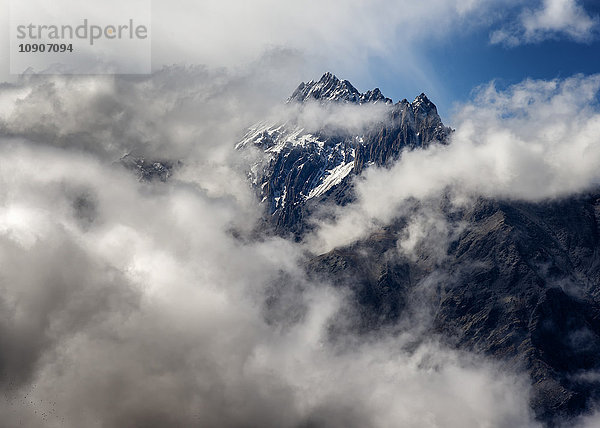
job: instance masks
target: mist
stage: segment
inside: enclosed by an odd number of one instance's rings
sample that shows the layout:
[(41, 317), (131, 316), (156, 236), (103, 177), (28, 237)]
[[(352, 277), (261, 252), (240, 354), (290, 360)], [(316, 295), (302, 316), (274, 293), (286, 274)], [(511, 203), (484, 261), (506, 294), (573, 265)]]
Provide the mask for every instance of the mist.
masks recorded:
[[(353, 302), (344, 289), (310, 279), (305, 273), (306, 245), (279, 238), (247, 239), (263, 212), (244, 176), (244, 157), (233, 148), (247, 126), (260, 117), (275, 114), (283, 98), (275, 91), (263, 95), (265, 79), (246, 86), (253, 73), (218, 73), (211, 69), (174, 67), (140, 79), (113, 77), (28, 77), (0, 89), (0, 177), (1, 349), (2, 426), (56, 427), (185, 426), (444, 426), (536, 426), (528, 406), (528, 377), (477, 355), (450, 349), (434, 337), (420, 337), (421, 329), (394, 328), (360, 336), (331, 337), (331, 324), (351, 323)], [(152, 159), (181, 159), (183, 163), (168, 181), (141, 182), (117, 161), (126, 152)], [(308, 114), (304, 123), (341, 125), (342, 109), (327, 116)], [(396, 169), (371, 172), (359, 187), (363, 200), (379, 174), (396, 174)], [(397, 168), (406, 167), (407, 157), (434, 157), (452, 149), (454, 142), (446, 148), (405, 155)], [(414, 244), (408, 236), (399, 246), (409, 253)], [(348, 127), (369, 124), (356, 114)], [(369, 120), (380, 120), (377, 112)]]

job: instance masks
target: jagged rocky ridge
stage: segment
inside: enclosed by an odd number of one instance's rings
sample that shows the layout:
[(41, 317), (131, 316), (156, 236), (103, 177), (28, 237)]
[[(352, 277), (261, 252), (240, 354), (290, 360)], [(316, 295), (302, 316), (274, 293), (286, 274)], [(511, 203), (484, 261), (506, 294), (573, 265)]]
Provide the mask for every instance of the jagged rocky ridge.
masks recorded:
[(137, 156), (127, 153), (119, 159), (119, 164), (131, 171), (134, 172), (140, 181), (150, 181), (157, 180), (165, 182), (171, 177), (174, 168), (182, 163), (163, 160), (159, 161), (148, 161), (143, 157)]
[(307, 83), (302, 82), (287, 101), (300, 103), (312, 100), (322, 101), (328, 101), (363, 104), (368, 103), (375, 103), (379, 102), (387, 104), (391, 104), (392, 100), (383, 96), (379, 88), (374, 89), (362, 94), (347, 80), (340, 80), (333, 74), (326, 72), (318, 82), (312, 80)]
[[(593, 409), (600, 395), (600, 279), (600, 192), (560, 200), (536, 203), (479, 199), (469, 206), (457, 209), (444, 198), (436, 202), (449, 225), (460, 225), (441, 258), (426, 246), (415, 248), (413, 257), (402, 256), (397, 243), (405, 233), (410, 217), (422, 215), (421, 202), (407, 202), (413, 208), (364, 240), (311, 258), (305, 266), (309, 275), (349, 289), (353, 294), (359, 316), (357, 331), (369, 332), (395, 323), (420, 311), (430, 311), (428, 334), (437, 335), (450, 345), (491, 356), (511, 368), (529, 373), (532, 386), (531, 406), (538, 420), (547, 426), (568, 425), (573, 418)], [(287, 103), (384, 103), (389, 106), (389, 114), (384, 121), (361, 135), (337, 135), (327, 131), (312, 133), (284, 124), (260, 124), (251, 129), (239, 145), (239, 149), (252, 145), (265, 151), (266, 161), (253, 165), (250, 177), (265, 208), (266, 223), (278, 234), (301, 237), (314, 207), (327, 203), (345, 204), (353, 199), (352, 178), (371, 165), (385, 166), (397, 159), (403, 149), (418, 149), (433, 144), (444, 144), (452, 131), (443, 125), (433, 104), (422, 94), (411, 103), (404, 100), (395, 104), (375, 90), (361, 95), (350, 83), (327, 73), (317, 82), (302, 83)], [(271, 297), (271, 305), (277, 305), (277, 297)]]
[(387, 113), (381, 122), (374, 124), (359, 134), (352, 134), (336, 129), (326, 129), (310, 132), (299, 125), (291, 123), (260, 123), (252, 127), (236, 148), (241, 149), (251, 146), (260, 148), (267, 155), (261, 162), (251, 167), (250, 178), (266, 207), (268, 223), (280, 234), (291, 233), (300, 238), (306, 230), (306, 210), (320, 200), (327, 198), (334, 192), (338, 192), (337, 199), (341, 203), (351, 198), (351, 177), (370, 165), (385, 166), (396, 160), (402, 150), (427, 147), (432, 142), (444, 143), (451, 130), (443, 125), (435, 105), (422, 93), (411, 103), (405, 99), (395, 104), (390, 99), (383, 96), (378, 88), (362, 94), (346, 80), (340, 80), (330, 73), (325, 73), (320, 80), (301, 83), (288, 100), (288, 104), (321, 103), (337, 103), (361, 105), (382, 103), (387, 106)]

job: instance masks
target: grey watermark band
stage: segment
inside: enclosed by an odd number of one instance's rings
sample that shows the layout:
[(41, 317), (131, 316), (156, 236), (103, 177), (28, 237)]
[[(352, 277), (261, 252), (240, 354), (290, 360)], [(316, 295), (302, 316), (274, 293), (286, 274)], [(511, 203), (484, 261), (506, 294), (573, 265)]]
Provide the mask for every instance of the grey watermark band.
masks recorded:
[(146, 74), (151, 72), (152, 33), (151, 28), (151, 0), (103, 0), (99, 3), (76, 0), (10, 0), (9, 30), (10, 34), (10, 65), (11, 73), (78, 74)]
[(37, 25), (30, 23), (27, 25), (17, 25), (16, 29), (17, 33), (17, 39), (44, 40), (73, 40), (75, 39), (88, 40), (90, 45), (94, 45), (94, 41), (104, 38), (109, 40), (116, 39), (120, 40), (127, 39), (146, 39), (148, 36), (148, 27), (142, 24), (137, 25), (133, 19), (129, 19), (127, 24), (109, 25), (100, 26), (100, 25), (88, 25), (88, 19), (83, 19), (83, 23), (77, 26), (69, 25)]

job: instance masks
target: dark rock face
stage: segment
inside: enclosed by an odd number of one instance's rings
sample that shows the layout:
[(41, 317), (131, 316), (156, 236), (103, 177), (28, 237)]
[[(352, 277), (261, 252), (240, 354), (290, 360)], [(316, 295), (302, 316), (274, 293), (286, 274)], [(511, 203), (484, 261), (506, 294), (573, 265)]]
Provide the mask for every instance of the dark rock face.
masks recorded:
[(396, 160), (402, 150), (407, 149), (425, 148), (432, 143), (444, 143), (452, 131), (444, 126), (437, 112), (436, 107), (424, 94), (420, 94), (412, 103), (404, 100), (396, 104), (391, 111), (389, 120), (372, 130), (364, 141), (368, 143), (358, 146), (354, 172), (359, 174), (366, 165), (373, 163), (378, 166), (386, 166)]
[(121, 165), (135, 173), (140, 181), (148, 181), (159, 180), (165, 183), (172, 174), (173, 168), (177, 165), (169, 161), (148, 161), (142, 157), (137, 157), (130, 154), (127, 154), (120, 159)]
[[(558, 202), (538, 204), (483, 202), (465, 216), (470, 228), (455, 244), (449, 255), (451, 272), (461, 271), (450, 295), (442, 300), (436, 319), (437, 328), (458, 337), (458, 344), (502, 358), (520, 360), (531, 373), (535, 393), (532, 405), (541, 419), (573, 414), (585, 409), (588, 400), (600, 392), (600, 385), (577, 381), (580, 372), (597, 368), (600, 363), (600, 315), (598, 297), (600, 274), (597, 255), (600, 248), (598, 211), (600, 199), (591, 196)], [(482, 266), (465, 271), (464, 266)]]
[[(432, 263), (426, 251), (416, 251), (416, 260), (397, 255), (396, 242), (406, 226), (402, 219), (362, 242), (314, 258), (309, 263), (309, 271), (320, 277), (330, 278), (340, 284), (351, 284), (361, 309), (364, 327), (372, 329), (397, 320), (410, 310), (406, 301), (425, 300), (431, 315), (431, 332), (441, 334), (451, 345), (492, 356), (530, 374), (533, 387), (532, 407), (539, 419), (550, 425), (586, 411), (600, 395), (600, 382), (588, 373), (600, 369), (600, 264), (598, 260), (600, 249), (600, 195), (539, 204), (480, 200), (472, 207), (452, 216), (452, 221), (461, 221), (468, 226), (449, 246), (447, 255), (441, 263)], [(425, 295), (421, 284), (434, 278)]]

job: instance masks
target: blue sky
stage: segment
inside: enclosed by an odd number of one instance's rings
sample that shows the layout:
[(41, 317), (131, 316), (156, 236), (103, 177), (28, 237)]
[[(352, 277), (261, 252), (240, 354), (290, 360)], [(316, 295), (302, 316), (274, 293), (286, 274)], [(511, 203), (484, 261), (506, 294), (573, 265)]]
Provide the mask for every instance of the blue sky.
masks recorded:
[[(419, 69), (424, 73), (412, 79), (399, 79), (404, 64), (387, 56), (374, 56), (369, 59), (369, 77), (356, 83), (362, 90), (374, 85), (380, 87), (385, 95), (394, 99), (411, 98), (422, 92), (427, 93), (436, 104), (442, 116), (447, 118), (452, 115), (453, 107), (470, 99), (477, 87), (493, 81), (500, 88), (520, 82), (527, 78), (548, 80), (565, 78), (577, 74), (594, 74), (600, 72), (600, 41), (597, 24), (590, 32), (589, 38), (576, 39), (563, 32), (551, 32), (538, 41), (511, 46), (491, 42), (492, 27), (484, 26), (464, 32), (455, 31), (449, 37), (427, 41), (413, 48), (418, 52)], [(600, 2), (589, 1), (583, 2), (573, 2), (580, 7), (597, 23), (600, 13)], [(494, 24), (497, 29), (523, 12), (517, 8), (503, 20)]]
[(449, 114), (453, 103), (466, 101), (476, 87), (494, 81), (499, 88), (519, 82), (526, 78), (550, 80), (548, 79), (563, 78), (579, 73), (592, 74), (600, 72), (600, 42), (578, 43), (567, 39), (559, 40), (550, 40), (535, 44), (512, 47), (490, 44), (484, 31), (456, 39), (451, 43), (432, 44), (426, 47), (424, 53), (424, 60), (435, 74), (435, 82), (422, 88), (409, 82), (396, 79), (392, 71), (383, 71), (382, 58), (373, 58), (371, 65), (374, 70), (373, 75), (384, 93), (395, 100), (416, 95), (422, 90), (434, 97), (441, 113), (445, 115)]

